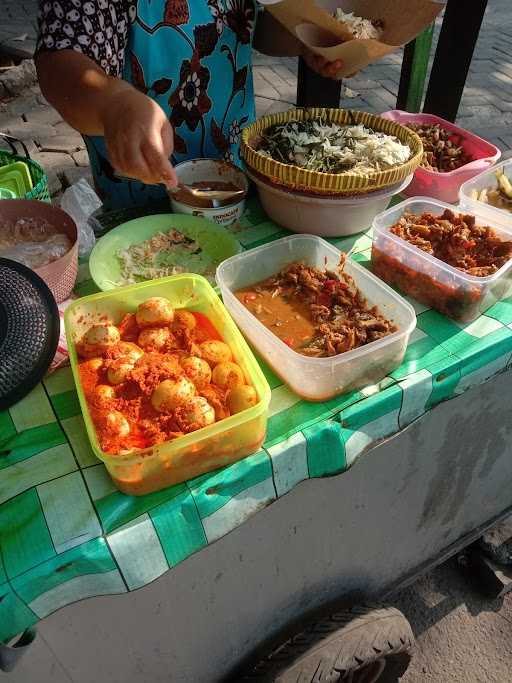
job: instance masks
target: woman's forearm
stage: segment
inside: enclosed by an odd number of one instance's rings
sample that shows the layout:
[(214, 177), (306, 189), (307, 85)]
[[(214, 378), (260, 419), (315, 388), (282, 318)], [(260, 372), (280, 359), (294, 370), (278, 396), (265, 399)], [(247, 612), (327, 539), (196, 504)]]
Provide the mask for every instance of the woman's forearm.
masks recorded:
[(147, 184), (163, 183), (171, 187), (177, 184), (176, 174), (169, 160), (173, 151), (173, 130), (167, 117), (159, 105), (149, 97), (134, 88), (131, 84), (109, 76), (89, 58), (72, 50), (63, 50), (56, 52), (41, 52), (35, 58), (41, 89), (46, 98), (69, 124), (84, 135), (99, 135), (104, 137), (109, 160), (113, 167), (126, 176), (138, 179)]
[(44, 52), (38, 53), (35, 60), (41, 91), (48, 101), (73, 128), (86, 135), (104, 135), (104, 111), (112, 99), (134, 89), (129, 83), (109, 76), (93, 61), (84, 55), (72, 50), (64, 50), (55, 52)]

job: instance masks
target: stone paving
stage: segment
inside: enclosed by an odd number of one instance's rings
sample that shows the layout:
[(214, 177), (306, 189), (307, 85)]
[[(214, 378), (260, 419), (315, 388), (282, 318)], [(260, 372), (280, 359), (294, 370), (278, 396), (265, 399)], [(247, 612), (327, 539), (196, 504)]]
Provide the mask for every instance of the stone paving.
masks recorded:
[(35, 49), (37, 25), (37, 0), (1, 0), (1, 9), (2, 13), (0, 23), (0, 51), (9, 53), (19, 58), (26, 59), (31, 58)]
[[(28, 147), (30, 154), (43, 165), (49, 176), (51, 193), (56, 199), (66, 187), (82, 177), (91, 178), (83, 140), (46, 102), (37, 87), (33, 65), (29, 60), (33, 54), (36, 34), (37, 0), (0, 0), (2, 15), (0, 26), (0, 130), (22, 139)], [(512, 14), (509, 0), (490, 0), (473, 59), (457, 121), (459, 125), (469, 129), (494, 143), (504, 151), (512, 149)], [(386, 57), (345, 82), (341, 105), (378, 113), (395, 107), (401, 68), (402, 55), (400, 51)], [(288, 109), (295, 104), (297, 60), (288, 58), (270, 58), (254, 53), (254, 74), (257, 110), (259, 115)], [(2, 66), (10, 61), (5, 56), (25, 60), (17, 67)], [(436, 36), (441, 21), (437, 21)]]

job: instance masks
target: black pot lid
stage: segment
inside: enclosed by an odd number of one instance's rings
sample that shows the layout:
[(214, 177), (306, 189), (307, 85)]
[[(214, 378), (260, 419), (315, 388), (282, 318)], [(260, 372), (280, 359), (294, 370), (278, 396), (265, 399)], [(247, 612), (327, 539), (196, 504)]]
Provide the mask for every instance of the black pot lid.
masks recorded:
[(4, 410), (26, 396), (43, 377), (55, 356), (60, 332), (59, 312), (54, 298), (47, 285), (35, 272), (23, 265), (8, 259), (0, 258), (0, 410)]

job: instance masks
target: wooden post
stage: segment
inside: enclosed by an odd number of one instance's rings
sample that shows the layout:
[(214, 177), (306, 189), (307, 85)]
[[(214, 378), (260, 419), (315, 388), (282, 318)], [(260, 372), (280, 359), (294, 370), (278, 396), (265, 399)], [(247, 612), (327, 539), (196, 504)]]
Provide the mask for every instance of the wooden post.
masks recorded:
[(432, 113), (452, 122), (456, 119), (469, 68), (487, 4), (487, 0), (471, 0), (463, 3), (459, 0), (448, 0), (424, 104), (424, 112)]
[(297, 106), (302, 107), (322, 107), (335, 108), (339, 107), (341, 94), (341, 81), (337, 81), (329, 78), (322, 77), (308, 67), (302, 57), (299, 58), (298, 71), (297, 94)]
[(414, 40), (406, 44), (404, 48), (399, 86), (396, 104), (396, 108), (402, 110), (406, 110), (407, 104), (407, 100), (411, 81), (412, 67), (416, 41)]

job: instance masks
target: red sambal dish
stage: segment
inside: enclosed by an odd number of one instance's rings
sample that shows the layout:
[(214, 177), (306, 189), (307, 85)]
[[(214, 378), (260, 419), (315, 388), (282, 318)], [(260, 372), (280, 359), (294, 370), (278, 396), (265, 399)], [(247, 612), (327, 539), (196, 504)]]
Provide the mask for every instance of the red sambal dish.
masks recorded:
[[(389, 232), (429, 255), (436, 258), (468, 275), (478, 278), (488, 277), (494, 274), (512, 258), (512, 241), (503, 241), (491, 227), (476, 225), (475, 216), (456, 213), (447, 208), (440, 216), (428, 212), (420, 215), (405, 212), (396, 224), (390, 228)], [(420, 255), (408, 254), (406, 263), (402, 249), (393, 254), (393, 245), (387, 245), (385, 254), (374, 242), (372, 250), (372, 269), (379, 277), (420, 301), (457, 320), (468, 321), (478, 315), (483, 286), (463, 283), (447, 271), (442, 271)]]
[(300, 354), (312, 357), (330, 357), (357, 348), (393, 333), (397, 328), (381, 314), (376, 306), (371, 307), (350, 276), (343, 270), (345, 257), (343, 255), (338, 272), (324, 270), (298, 263), (293, 263), (271, 278), (234, 293), (237, 297), (257, 319), (291, 348)]
[(82, 385), (101, 448), (105, 453), (118, 454), (142, 449), (174, 439), (212, 424), (256, 404), (258, 400), (255, 389), (247, 384), (243, 371), (234, 361), (230, 347), (222, 339), (208, 318), (202, 314), (181, 309), (174, 310), (167, 298), (154, 297), (140, 304), (135, 313), (128, 313), (117, 326), (110, 322), (103, 322), (92, 325), (77, 344), (77, 351), (80, 357), (79, 370)]

